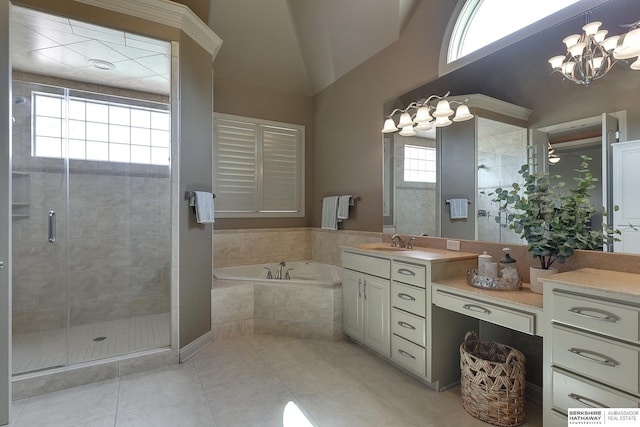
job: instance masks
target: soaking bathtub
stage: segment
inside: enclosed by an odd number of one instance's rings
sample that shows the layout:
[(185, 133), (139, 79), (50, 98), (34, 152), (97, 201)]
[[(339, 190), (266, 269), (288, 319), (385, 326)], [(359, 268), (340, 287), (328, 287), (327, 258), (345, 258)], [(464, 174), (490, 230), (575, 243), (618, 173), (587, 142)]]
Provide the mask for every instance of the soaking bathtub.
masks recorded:
[(342, 294), (341, 269), (335, 266), (307, 260), (286, 262), (282, 270), (282, 276), (288, 269), (291, 279), (268, 279), (266, 267), (270, 268), (274, 278), (279, 267), (278, 263), (262, 264), (216, 268), (213, 270), (211, 328), (214, 341), (243, 335), (264, 334), (335, 340), (342, 339)]
[(267, 279), (267, 267), (271, 271), (274, 278), (279, 268), (278, 263), (261, 264), (216, 268), (213, 270), (214, 278), (220, 280), (233, 280), (259, 282), (265, 282), (270, 284), (320, 286), (321, 287), (333, 287), (341, 285), (341, 271), (339, 267), (333, 265), (325, 264), (313, 261), (306, 260), (287, 262), (282, 269), (282, 274), (284, 277), (286, 271), (289, 270), (290, 279), (286, 280), (282, 279)]

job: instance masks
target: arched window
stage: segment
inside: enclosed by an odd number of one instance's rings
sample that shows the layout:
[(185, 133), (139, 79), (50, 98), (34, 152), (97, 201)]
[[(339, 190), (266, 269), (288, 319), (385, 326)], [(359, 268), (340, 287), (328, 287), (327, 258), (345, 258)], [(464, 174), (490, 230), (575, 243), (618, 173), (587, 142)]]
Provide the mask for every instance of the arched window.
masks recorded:
[(563, 20), (581, 13), (607, 0), (460, 0), (449, 22), (442, 45), (440, 59), (440, 76), (448, 72), (537, 32), (556, 24)]

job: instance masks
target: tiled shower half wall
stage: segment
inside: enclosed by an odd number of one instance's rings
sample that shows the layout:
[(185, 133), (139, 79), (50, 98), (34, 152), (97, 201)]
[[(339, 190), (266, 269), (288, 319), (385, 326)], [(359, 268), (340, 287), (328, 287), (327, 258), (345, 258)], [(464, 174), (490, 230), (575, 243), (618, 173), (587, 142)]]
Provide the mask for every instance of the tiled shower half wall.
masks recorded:
[[(147, 165), (119, 162), (67, 159), (63, 148), (61, 158), (33, 156), (32, 91), (65, 95), (64, 82), (55, 87), (47, 77), (48, 86), (16, 80), (14, 74), (13, 95), (13, 241), (13, 374), (19, 374), (59, 367), (170, 345), (171, 173), (169, 166)], [(158, 95), (137, 104), (167, 107), (168, 98), (158, 105)], [(92, 92), (87, 94), (89, 98), (112, 101), (116, 99)], [(50, 243), (52, 229), (51, 212), (55, 212), (55, 241)], [(117, 102), (129, 102), (122, 96)], [(141, 97), (134, 92), (127, 97)]]

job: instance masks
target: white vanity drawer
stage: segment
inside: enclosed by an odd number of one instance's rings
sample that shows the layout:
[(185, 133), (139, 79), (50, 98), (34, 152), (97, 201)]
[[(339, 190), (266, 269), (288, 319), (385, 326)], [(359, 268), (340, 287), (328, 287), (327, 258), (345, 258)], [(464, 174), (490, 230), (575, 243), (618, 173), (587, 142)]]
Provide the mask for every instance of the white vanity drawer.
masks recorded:
[(391, 285), (391, 298), (392, 306), (414, 314), (423, 317), (425, 316), (425, 310), (426, 300), (425, 289), (418, 288), (393, 281)]
[(638, 348), (618, 343), (585, 333), (560, 327), (554, 325), (552, 333), (552, 363), (583, 375), (608, 384), (613, 387), (633, 393), (639, 393), (639, 361)]
[(594, 298), (590, 296), (583, 296), (554, 291), (553, 315), (553, 320), (586, 329), (606, 335), (636, 342), (639, 340), (639, 326), (640, 314), (637, 308)]
[(426, 288), (426, 267), (424, 266), (416, 265), (399, 261), (392, 261), (391, 279), (423, 288)]
[(343, 268), (347, 268), (353, 270), (384, 278), (390, 278), (390, 268), (391, 262), (389, 259), (373, 257), (345, 251), (342, 251), (342, 264)]
[(587, 382), (571, 374), (558, 371), (554, 369), (552, 375), (553, 386), (552, 390), (553, 402), (553, 407), (566, 415), (568, 408), (587, 408), (591, 407), (604, 408), (635, 408), (640, 406), (638, 399), (595, 383)]
[(393, 308), (391, 312), (391, 332), (412, 342), (424, 347), (426, 342), (425, 329), (425, 319), (420, 317), (403, 311), (396, 308)]
[(447, 292), (438, 289), (434, 291), (433, 300), (434, 305), (472, 317), (532, 335), (535, 333), (535, 314), (511, 309), (476, 300)]
[(391, 345), (392, 347), (392, 360), (423, 377), (426, 375), (426, 349), (395, 335), (392, 335)]

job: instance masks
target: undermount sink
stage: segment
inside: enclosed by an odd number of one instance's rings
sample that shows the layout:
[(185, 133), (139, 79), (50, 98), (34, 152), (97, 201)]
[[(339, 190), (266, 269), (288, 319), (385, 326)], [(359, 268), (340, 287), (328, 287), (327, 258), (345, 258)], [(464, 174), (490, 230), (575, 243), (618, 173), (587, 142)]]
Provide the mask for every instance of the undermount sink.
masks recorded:
[(409, 251), (413, 249), (408, 248), (404, 248), (396, 246), (396, 247), (390, 245), (390, 244), (381, 243), (379, 244), (374, 244), (366, 247), (368, 249), (386, 251)]

